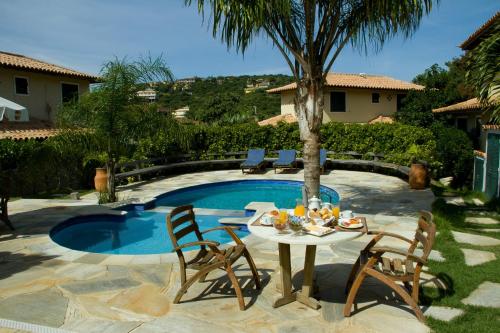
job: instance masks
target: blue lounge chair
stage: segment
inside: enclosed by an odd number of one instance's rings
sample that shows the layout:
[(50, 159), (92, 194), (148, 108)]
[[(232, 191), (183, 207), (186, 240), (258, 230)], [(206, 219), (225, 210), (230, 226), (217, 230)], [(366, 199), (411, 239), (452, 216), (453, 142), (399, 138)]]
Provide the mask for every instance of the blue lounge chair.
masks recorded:
[(240, 167), (243, 173), (244, 173), (246, 169), (248, 171), (252, 171), (260, 169), (264, 164), (265, 163), (264, 159), (265, 155), (265, 149), (250, 149), (248, 152), (247, 159), (242, 163), (241, 163)]
[(273, 163), (274, 172), (276, 173), (276, 169), (289, 169), (296, 168), (296, 150), (280, 150), (278, 160)]
[(319, 161), (320, 167), (320, 172), (323, 173), (324, 173), (326, 163), (327, 159), (327, 150), (325, 149), (320, 149), (320, 163)]

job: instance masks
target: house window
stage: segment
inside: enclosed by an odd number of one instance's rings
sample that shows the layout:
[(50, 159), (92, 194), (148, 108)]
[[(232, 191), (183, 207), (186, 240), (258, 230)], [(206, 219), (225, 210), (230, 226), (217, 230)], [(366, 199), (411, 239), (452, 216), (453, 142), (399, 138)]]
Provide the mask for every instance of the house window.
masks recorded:
[(62, 102), (65, 103), (69, 102), (75, 99), (78, 99), (78, 86), (79, 85), (75, 84), (62, 83), (61, 85), (62, 97)]
[(330, 109), (331, 112), (346, 112), (346, 93), (344, 92), (331, 92)]
[(397, 94), (397, 111), (400, 111), (402, 108), (404, 104), (403, 101), (406, 96), (405, 94)]
[(379, 103), (380, 98), (380, 94), (378, 93), (372, 93), (372, 103)]
[(29, 94), (28, 83), (28, 79), (24, 77), (15, 77), (15, 93), (18, 95), (27, 95)]

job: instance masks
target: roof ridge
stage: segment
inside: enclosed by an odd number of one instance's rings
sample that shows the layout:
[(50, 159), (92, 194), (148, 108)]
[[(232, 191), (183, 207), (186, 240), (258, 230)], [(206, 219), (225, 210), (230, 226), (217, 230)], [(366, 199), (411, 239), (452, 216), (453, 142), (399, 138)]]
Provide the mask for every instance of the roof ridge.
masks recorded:
[[(3, 54), (21, 58), (32, 61), (51, 66), (74, 73), (78, 75), (81, 75), (89, 77), (97, 78), (97, 76), (93, 74), (88, 73), (78, 70), (52, 63), (44, 60), (38, 59), (28, 56), (11, 52), (4, 51), (0, 50), (0, 54)], [(23, 66), (15, 66), (18, 67), (25, 67)]]
[(477, 37), (479, 36), (485, 31), (493, 24), (496, 19), (500, 18), (500, 10), (498, 10), (494, 15), (483, 24), (467, 37), (467, 39), (460, 44), (459, 47), (464, 50), (467, 47), (476, 40)]

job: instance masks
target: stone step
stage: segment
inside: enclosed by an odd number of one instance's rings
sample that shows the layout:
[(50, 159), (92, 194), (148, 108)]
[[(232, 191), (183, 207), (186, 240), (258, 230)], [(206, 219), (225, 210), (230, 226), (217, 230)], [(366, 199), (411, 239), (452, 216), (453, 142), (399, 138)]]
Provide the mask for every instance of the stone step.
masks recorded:
[(482, 264), (496, 259), (496, 257), (494, 253), (486, 251), (475, 250), (471, 249), (461, 249), (464, 255), (466, 265), (470, 266), (474, 266)]
[(250, 218), (251, 217), (232, 217), (230, 218), (223, 218), (219, 219), (219, 223), (223, 224), (240, 225), (246, 225)]
[(500, 240), (491, 237), (472, 234), (454, 231), (452, 231), (452, 234), (455, 240), (459, 243), (464, 243), (479, 246), (495, 246), (500, 245)]
[(483, 225), (491, 225), (500, 224), (500, 221), (494, 219), (489, 217), (467, 217), (465, 220), (466, 223), (480, 224)]

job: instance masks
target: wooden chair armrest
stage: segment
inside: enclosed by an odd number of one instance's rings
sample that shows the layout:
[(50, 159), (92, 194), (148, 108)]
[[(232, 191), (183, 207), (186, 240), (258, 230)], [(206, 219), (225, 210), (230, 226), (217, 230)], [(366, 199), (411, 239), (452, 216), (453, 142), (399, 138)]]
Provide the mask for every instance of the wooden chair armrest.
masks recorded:
[(233, 230), (239, 230), (240, 228), (241, 227), (233, 226), (219, 226), (221, 227), (216, 227), (208, 229), (205, 230), (201, 232), (203, 234), (214, 231), (223, 230), (225, 230), (230, 236), (237, 244), (243, 244), (243, 243), (240, 239), (234, 232)]
[(382, 254), (387, 252), (399, 255), (406, 257), (412, 261), (420, 263), (424, 265), (428, 262), (427, 261), (411, 253), (397, 249), (388, 247), (371, 247), (370, 252), (382, 255)]
[(413, 241), (405, 237), (398, 234), (384, 231), (369, 231), (368, 234), (371, 235), (377, 235), (375, 236), (379, 238), (378, 239), (377, 241), (386, 236), (397, 238), (406, 242), (411, 243), (409, 244), (413, 243)]
[(175, 251), (178, 251), (184, 248), (195, 246), (199, 246), (204, 245), (208, 246), (211, 250), (218, 253), (220, 252), (218, 248), (218, 247), (220, 244), (219, 242), (213, 241), (207, 241), (203, 240), (205, 241), (200, 241), (190, 242), (180, 245), (174, 248)]

